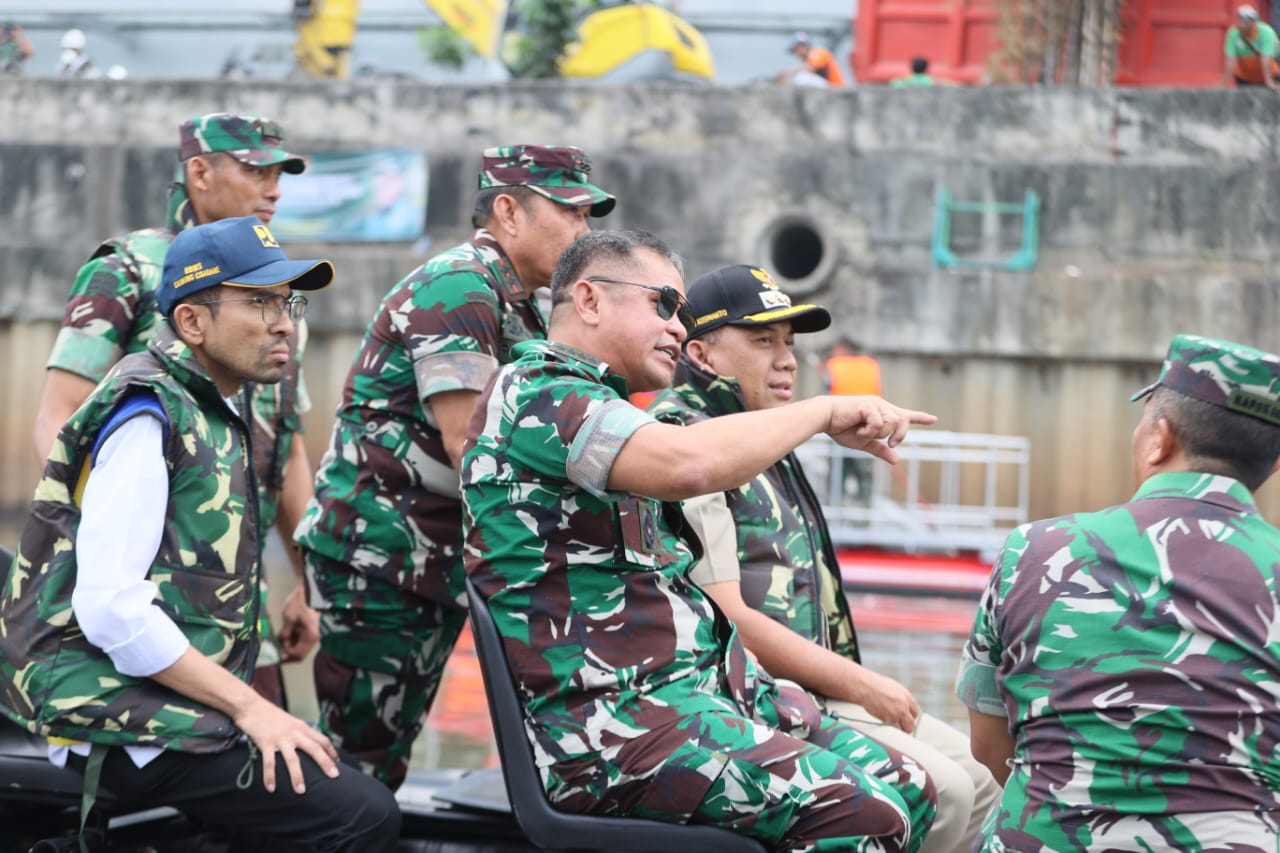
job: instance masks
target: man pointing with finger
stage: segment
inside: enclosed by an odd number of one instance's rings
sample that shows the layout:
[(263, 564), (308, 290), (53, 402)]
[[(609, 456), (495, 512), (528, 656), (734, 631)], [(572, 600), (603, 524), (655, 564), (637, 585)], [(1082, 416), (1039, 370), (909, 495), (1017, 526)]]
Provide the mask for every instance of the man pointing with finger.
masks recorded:
[(461, 470), (466, 532), (465, 570), (492, 612), (526, 709), (526, 725), (549, 798), (560, 811), (719, 826), (749, 835), (776, 849), (917, 851), (935, 811), (933, 787), (917, 764), (829, 717), (796, 685), (775, 681), (749, 661), (733, 625), (687, 575), (701, 551), (676, 501), (741, 485), (820, 431), (891, 461), (910, 426), (936, 419), (871, 397), (816, 397), (783, 410), (742, 413), (685, 427), (661, 423), (628, 402), (628, 392), (660, 389), (669, 383), (693, 319), (687, 308), (678, 256), (650, 234), (609, 230), (580, 237), (561, 258), (553, 278), (549, 340), (519, 344), (515, 361), (494, 374), (470, 424)]

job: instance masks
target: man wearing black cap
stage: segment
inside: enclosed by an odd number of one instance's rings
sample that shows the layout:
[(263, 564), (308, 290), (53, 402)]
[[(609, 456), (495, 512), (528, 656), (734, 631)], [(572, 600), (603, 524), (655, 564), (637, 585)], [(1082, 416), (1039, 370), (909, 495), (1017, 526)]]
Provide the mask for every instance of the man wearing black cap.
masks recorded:
[[(133, 231), (101, 243), (78, 272), (66, 304), (62, 326), (48, 360), (45, 386), (36, 416), (34, 441), (38, 457), (45, 459), (61, 428), (117, 361), (126, 355), (144, 350), (153, 331), (164, 323), (155, 301), (166, 248), (181, 230), (231, 217), (252, 216), (269, 225), (281, 194), (281, 174), (299, 174), (307, 167), (304, 159), (284, 148), (284, 130), (275, 120), (245, 113), (212, 113), (191, 118), (178, 126), (183, 180), (170, 185), (166, 227)], [(287, 543), (311, 494), (311, 467), (300, 439), (300, 418), (310, 407), (300, 369), (307, 329), (301, 322), (291, 340), (293, 354), (282, 381), (272, 384), (247, 383), (240, 406), (255, 413), (250, 421), (257, 484), (262, 493), (260, 521), (265, 535), (276, 522)], [(300, 556), (293, 548), (288, 551), (298, 583), (283, 604), (278, 646), (266, 619), (265, 590), (260, 622), (260, 656), (255, 669), (255, 687), (277, 704), (285, 703), (279, 668), (280, 661), (301, 659), (318, 639), (317, 614), (306, 606)]]
[(0, 605), (0, 711), (30, 731), (48, 736), (50, 761), (83, 772), (90, 803), (99, 781), (124, 803), (135, 808), (169, 805), (210, 823), (276, 839), (288, 849), (365, 851), (394, 849), (400, 815), (391, 793), (353, 768), (339, 766), (335, 750), (323, 735), (262, 697), (249, 686), (257, 654), (260, 563), (259, 495), (249, 457), (249, 414), (238, 408), (243, 383), (279, 383), (291, 358), (290, 338), (307, 302), (294, 291), (326, 288), (334, 275), (329, 261), (289, 261), (257, 217), (238, 217), (186, 230), (175, 238), (165, 258), (156, 306), (164, 319), (145, 350), (122, 358), (61, 431), (45, 468)]
[(607, 215), (616, 203), (614, 197), (590, 182), (590, 160), (579, 148), (518, 145), (486, 149), (474, 206), (472, 239), (431, 259), (392, 288), (373, 317), (346, 381), (330, 447), (317, 472), (314, 497), (295, 535), (305, 552), (311, 604), (321, 611), (321, 641), (314, 672), (323, 728), (361, 767), (394, 788), (403, 782), (413, 741), (429, 711), (445, 665), (467, 616), (461, 554), (461, 512), (457, 469), (464, 433), (481, 390), (498, 365), (509, 362), (515, 343), (545, 337), (545, 320), (532, 294), (548, 284), (561, 252), (588, 229), (588, 218)]
[[(823, 700), (827, 710), (859, 730), (916, 760), (931, 776), (938, 791), (937, 815), (922, 850), (940, 853), (967, 849), (1000, 790), (987, 770), (970, 756), (966, 737), (922, 711), (911, 693), (900, 683), (861, 666), (853, 621), (842, 587), (838, 563), (821, 508), (795, 456), (790, 454), (741, 487), (685, 501), (684, 510), (707, 550), (690, 574), (739, 626), (744, 643), (772, 676), (793, 680)], [(650, 409), (661, 421), (687, 424), (734, 413), (774, 409), (792, 402), (797, 365), (793, 350), (795, 334), (817, 332), (830, 326), (830, 313), (815, 304), (794, 305), (765, 269), (743, 265), (720, 268), (694, 281), (688, 294), (695, 321), (670, 389), (663, 391)]]

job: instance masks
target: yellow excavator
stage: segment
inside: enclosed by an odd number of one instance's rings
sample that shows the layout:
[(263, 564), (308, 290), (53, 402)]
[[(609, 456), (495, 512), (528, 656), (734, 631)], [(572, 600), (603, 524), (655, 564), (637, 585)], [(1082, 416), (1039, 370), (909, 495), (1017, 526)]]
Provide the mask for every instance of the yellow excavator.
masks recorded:
[[(578, 37), (559, 64), (564, 78), (618, 82), (641, 80), (680, 79), (708, 82), (714, 77), (714, 62), (704, 37), (697, 29), (667, 9), (651, 3), (625, 3), (594, 11), (579, 22)], [(349, 73), (348, 61), (358, 26), (361, 0), (293, 0), (297, 35), (294, 50), (300, 69), (308, 76), (320, 79), (345, 79)], [(507, 0), (421, 0), (487, 60), (498, 55), (507, 23)]]

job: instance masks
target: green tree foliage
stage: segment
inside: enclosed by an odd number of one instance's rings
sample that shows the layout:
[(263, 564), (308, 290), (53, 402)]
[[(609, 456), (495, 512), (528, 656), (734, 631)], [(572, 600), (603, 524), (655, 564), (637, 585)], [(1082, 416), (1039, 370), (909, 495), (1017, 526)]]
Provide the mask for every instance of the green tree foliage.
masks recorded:
[(590, 0), (514, 0), (512, 10), (518, 22), (517, 29), (503, 53), (506, 64), (514, 76), (526, 78), (556, 78), (560, 76), (558, 63), (576, 37), (578, 21), (582, 14), (600, 5)]
[(460, 70), (467, 59), (475, 55), (475, 51), (471, 44), (449, 25), (441, 24), (434, 26), (421, 28), (418, 32), (419, 44), (431, 63), (454, 70)]

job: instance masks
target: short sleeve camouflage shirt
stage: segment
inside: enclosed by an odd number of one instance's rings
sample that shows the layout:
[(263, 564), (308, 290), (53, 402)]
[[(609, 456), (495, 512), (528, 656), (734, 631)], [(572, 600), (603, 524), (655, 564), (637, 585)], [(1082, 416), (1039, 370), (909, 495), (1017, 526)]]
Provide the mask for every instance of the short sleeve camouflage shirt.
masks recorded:
[(1280, 699), (1280, 596), (1275, 585), (1280, 559), (1280, 532), (1260, 517), (1249, 491), (1234, 479), (1181, 471), (1149, 477), (1127, 505), (1025, 525), (1010, 536), (986, 589), (962, 661), (956, 692), (971, 709), (1009, 719), (1015, 743), (1014, 766), (994, 823), (992, 849), (1100, 850), (1117, 842), (1123, 815), (1138, 815), (1142, 830), (1124, 829), (1123, 845), (1139, 839), (1148, 846), (1116, 849), (1202, 850), (1244, 840), (1245, 829), (1238, 823), (1223, 837), (1204, 837), (1200, 829), (1222, 812), (1274, 813), (1280, 806)]
[(457, 477), (427, 400), (437, 394), (458, 390), (481, 391), (499, 365), (509, 362), (516, 342), (546, 337), (543, 317), (536, 303), (528, 298), (507, 256), (485, 230), (470, 241), (438, 255), (394, 285), (371, 320), (347, 378), (330, 448), (317, 472), (316, 493), (297, 532), (298, 541), (313, 551), (442, 604), (462, 603), (461, 514)]
[[(605, 486), (616, 453), (636, 430), (654, 421), (627, 401), (625, 383), (585, 355), (558, 344), (534, 343), (518, 349), (524, 356), (497, 374), (472, 425), (462, 475), (466, 520), (466, 571), (488, 600), (530, 714), (540, 765), (561, 771), (609, 754), (623, 741), (646, 731), (676, 731), (686, 715), (711, 709), (731, 713), (753, 706), (757, 672), (746, 660), (730, 625), (686, 575), (699, 550), (687, 537), (678, 507), (628, 493), (609, 492)], [(568, 781), (553, 774), (549, 787), (553, 795)], [(677, 766), (681, 761), (668, 751), (661, 760)]]

